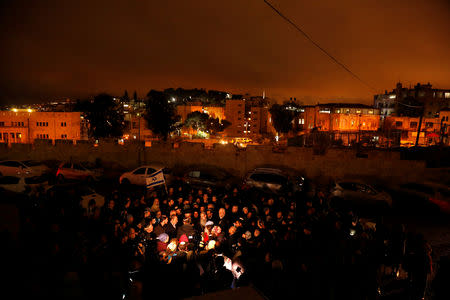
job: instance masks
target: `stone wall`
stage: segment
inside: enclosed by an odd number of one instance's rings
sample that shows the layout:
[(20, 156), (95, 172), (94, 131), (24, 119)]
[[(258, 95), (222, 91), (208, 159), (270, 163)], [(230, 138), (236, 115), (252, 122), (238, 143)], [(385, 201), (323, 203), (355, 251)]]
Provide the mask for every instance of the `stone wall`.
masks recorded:
[(112, 162), (129, 169), (136, 167), (140, 164), (155, 162), (171, 167), (193, 164), (206, 164), (224, 168), (238, 176), (242, 176), (251, 169), (264, 165), (282, 166), (298, 170), (311, 178), (323, 177), (341, 178), (350, 176), (365, 177), (375, 177), (387, 179), (416, 180), (432, 179), (439, 176), (436, 169), (427, 169), (424, 161), (406, 160), (401, 160), (399, 152), (375, 150), (367, 151), (367, 158), (358, 158), (354, 149), (328, 149), (325, 155), (314, 155), (313, 148), (289, 147), (281, 153), (274, 152), (271, 146), (249, 146), (245, 149), (238, 149), (232, 145), (221, 145), (217, 144), (211, 149), (205, 149), (201, 143), (182, 143), (175, 145), (168, 143), (153, 143), (151, 148), (138, 144), (118, 145), (113, 143), (101, 142), (97, 147), (92, 144), (59, 144), (55, 146), (47, 143), (37, 143), (33, 145), (21, 144), (14, 144), (9, 147), (0, 143), (0, 160), (8, 159), (21, 160), (29, 159), (40, 160), (62, 160), (89, 161), (93, 162), (99, 159), (104, 162)]

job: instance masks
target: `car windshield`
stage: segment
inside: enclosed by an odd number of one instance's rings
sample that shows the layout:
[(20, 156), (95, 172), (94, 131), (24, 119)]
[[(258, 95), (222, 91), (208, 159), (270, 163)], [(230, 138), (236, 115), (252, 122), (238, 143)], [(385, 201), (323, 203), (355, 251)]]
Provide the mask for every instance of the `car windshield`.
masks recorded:
[(25, 178), (25, 183), (28, 184), (39, 184), (43, 183), (48, 180), (43, 176), (35, 176), (33, 177), (29, 177)]
[(82, 196), (93, 194), (95, 193), (95, 191), (88, 187), (84, 186), (80, 186), (77, 190), (78, 190), (78, 193)]
[(251, 176), (250, 178), (256, 181), (260, 181), (261, 182), (278, 184), (282, 185), (287, 183), (287, 178), (283, 176), (277, 174), (263, 173), (256, 173), (252, 175)]
[(73, 168), (77, 170), (86, 171), (86, 167), (85, 169), (81, 164), (75, 164), (74, 163)]
[(25, 165), (30, 167), (37, 166), (41, 165), (41, 163), (37, 161), (29, 160), (21, 162)]
[(340, 182), (337, 184), (343, 188), (343, 189), (347, 190), (356, 191), (357, 189), (354, 183), (348, 182)]
[(12, 176), (5, 176), (0, 178), (0, 184), (18, 184), (20, 180), (20, 178)]
[(442, 196), (446, 198), (449, 198), (450, 200), (450, 189), (439, 189), (438, 192)]
[(404, 188), (416, 191), (430, 195), (434, 194), (434, 192), (432, 188), (431, 187), (420, 184), (413, 183), (409, 183), (401, 186), (403, 188)]

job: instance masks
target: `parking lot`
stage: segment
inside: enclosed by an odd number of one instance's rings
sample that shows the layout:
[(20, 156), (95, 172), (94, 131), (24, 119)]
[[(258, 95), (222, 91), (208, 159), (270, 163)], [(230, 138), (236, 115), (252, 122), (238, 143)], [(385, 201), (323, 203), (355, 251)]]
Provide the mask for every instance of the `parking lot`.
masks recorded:
[[(352, 222), (359, 222), (364, 226), (371, 224), (382, 224), (388, 228), (396, 228), (403, 224), (406, 233), (422, 234), (433, 249), (434, 264), (438, 264), (441, 257), (449, 255), (450, 235), (450, 222), (447, 214), (439, 209), (435, 203), (408, 188), (417, 186), (403, 186), (377, 179), (356, 179), (316, 181), (302, 174), (267, 167), (251, 170), (242, 178), (234, 176), (227, 171), (208, 166), (193, 165), (175, 169), (171, 169), (158, 165), (141, 166), (131, 170), (126, 170), (117, 166), (107, 167), (99, 163), (86, 166), (63, 162), (46, 163), (50, 171), (42, 176), (48, 180), (40, 188), (26, 189), (21, 192), (3, 189), (1, 194), (4, 229), (19, 238), (32, 222), (34, 217), (39, 220), (54, 219), (54, 212), (50, 208), (54, 205), (60, 209), (57, 214), (65, 218), (66, 230), (78, 230), (80, 220), (76, 217), (78, 208), (88, 213), (92, 203), (101, 208), (107, 206), (112, 195), (118, 194), (119, 199), (129, 198), (138, 200), (141, 196), (154, 198), (153, 191), (157, 191), (162, 199), (176, 197), (168, 195), (179, 188), (194, 196), (200, 189), (226, 203), (237, 191), (242, 202), (252, 210), (252, 204), (257, 209), (262, 199), (275, 199), (275, 208), (279, 201), (293, 201), (292, 220), (296, 227), (290, 228), (305, 239), (302, 232), (315, 231), (309, 224), (319, 222), (308, 217), (311, 208), (330, 213), (336, 207), (344, 206), (348, 210), (352, 211)], [(151, 177), (156, 173), (158, 168), (167, 173), (167, 184), (149, 190), (146, 186), (147, 180), (142, 184), (134, 184), (134, 180), (140, 180), (138, 176)], [(56, 199), (66, 203), (60, 207), (57, 202), (50, 205), (49, 199)], [(265, 294), (270, 296), (278, 288), (264, 290)], [(341, 292), (333, 290), (337, 295)], [(334, 208), (328, 208), (329, 203)], [(259, 215), (265, 215), (260, 210)], [(70, 206), (74, 203), (80, 205)], [(277, 235), (276, 230), (272, 234)]]

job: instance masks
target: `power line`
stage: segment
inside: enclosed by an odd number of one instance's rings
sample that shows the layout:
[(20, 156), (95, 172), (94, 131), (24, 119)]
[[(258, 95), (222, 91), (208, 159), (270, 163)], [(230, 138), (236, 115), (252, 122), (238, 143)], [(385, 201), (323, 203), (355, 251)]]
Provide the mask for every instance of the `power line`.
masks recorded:
[(418, 106), (406, 104), (399, 101), (393, 101), (399, 104), (403, 105), (407, 107), (414, 108), (424, 108), (423, 104), (422, 106)]
[(357, 75), (353, 72), (336, 58), (328, 52), (317, 43), (305, 32), (297, 25), (282, 13), (269, 2), (267, 0), (263, 0), (265, 3), (281, 17), (287, 22), (291, 25), (299, 32), (308, 40), (319, 49), (324, 53), (337, 64), (359, 81), (372, 90), (375, 91), (375, 89), (369, 85), (369, 84), (364, 81)]

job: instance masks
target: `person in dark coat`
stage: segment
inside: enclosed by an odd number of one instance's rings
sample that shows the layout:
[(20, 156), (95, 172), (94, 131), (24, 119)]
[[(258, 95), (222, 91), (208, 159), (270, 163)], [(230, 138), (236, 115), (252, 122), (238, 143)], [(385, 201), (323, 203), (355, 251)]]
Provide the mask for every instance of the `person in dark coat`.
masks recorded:
[(195, 235), (195, 229), (191, 222), (190, 218), (185, 218), (183, 221), (183, 225), (177, 229), (177, 236), (178, 240), (184, 233), (187, 237), (191, 237)]
[(172, 215), (170, 219), (170, 222), (168, 223), (166, 228), (165, 231), (169, 236), (170, 238), (174, 238), (176, 237), (177, 229), (178, 218), (176, 215)]
[(161, 222), (157, 224), (154, 228), (154, 232), (156, 236), (158, 236), (163, 233), (166, 233), (166, 230), (168, 226), (169, 220), (164, 214), (162, 217), (161, 215)]

